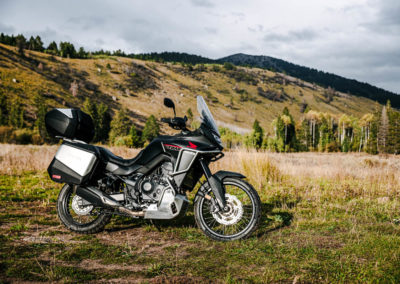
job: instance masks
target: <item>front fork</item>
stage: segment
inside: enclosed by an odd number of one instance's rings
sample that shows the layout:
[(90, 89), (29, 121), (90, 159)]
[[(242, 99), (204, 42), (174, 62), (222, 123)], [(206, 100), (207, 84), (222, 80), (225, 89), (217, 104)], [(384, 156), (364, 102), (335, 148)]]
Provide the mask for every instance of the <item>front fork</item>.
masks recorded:
[(224, 188), (221, 180), (217, 177), (216, 176), (211, 174), (210, 170), (206, 162), (205, 162), (203, 158), (200, 158), (199, 161), (204, 173), (206, 179), (215, 197), (218, 204), (219, 209), (226, 210), (225, 188)]

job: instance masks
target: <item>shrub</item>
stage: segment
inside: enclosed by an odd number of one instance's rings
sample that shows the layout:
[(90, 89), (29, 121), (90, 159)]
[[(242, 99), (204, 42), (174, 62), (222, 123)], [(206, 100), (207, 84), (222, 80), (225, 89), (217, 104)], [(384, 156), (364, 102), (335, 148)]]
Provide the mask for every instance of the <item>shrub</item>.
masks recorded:
[(7, 143), (11, 142), (12, 136), (12, 134), (13, 128), (8, 126), (0, 126), (0, 142), (3, 143)]
[(212, 70), (214, 72), (220, 72), (221, 70), (219, 65), (212, 65), (211, 71)]
[(31, 130), (27, 129), (23, 128), (25, 129), (18, 129), (13, 132), (13, 140), (14, 140), (16, 144), (22, 144), (24, 145), (33, 143), (32, 142), (32, 138), (33, 134)]
[(40, 145), (44, 143), (44, 140), (40, 134), (36, 133), (32, 135), (32, 144), (36, 145)]
[(226, 62), (225, 62), (223, 66), (226, 70), (236, 70), (236, 65), (235, 67), (232, 63)]
[(130, 136), (117, 136), (119, 137), (115, 137), (114, 141), (114, 145), (117, 146), (123, 146), (132, 147), (133, 142), (132, 141), (132, 137)]
[(331, 142), (326, 145), (326, 151), (329, 152), (338, 152), (340, 149), (338, 143), (335, 141)]

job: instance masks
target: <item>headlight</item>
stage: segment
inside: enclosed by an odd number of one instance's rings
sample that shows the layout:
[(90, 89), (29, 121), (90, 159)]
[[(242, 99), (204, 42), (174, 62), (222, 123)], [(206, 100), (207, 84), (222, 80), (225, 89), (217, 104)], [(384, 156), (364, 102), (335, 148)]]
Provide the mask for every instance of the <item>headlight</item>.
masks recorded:
[(223, 147), (222, 142), (219, 136), (212, 132), (211, 132), (214, 139), (221, 147)]

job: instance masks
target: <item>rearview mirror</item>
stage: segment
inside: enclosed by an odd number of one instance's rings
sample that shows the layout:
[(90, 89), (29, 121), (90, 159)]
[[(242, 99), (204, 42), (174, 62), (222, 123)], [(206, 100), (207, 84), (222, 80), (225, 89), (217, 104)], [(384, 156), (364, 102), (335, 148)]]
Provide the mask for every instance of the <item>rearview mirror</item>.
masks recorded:
[(176, 115), (175, 110), (175, 106), (173, 101), (172, 100), (168, 98), (164, 98), (164, 105), (169, 108), (173, 108), (174, 112), (175, 117)]
[(168, 98), (164, 98), (164, 105), (169, 108), (175, 108), (174, 102), (170, 99)]

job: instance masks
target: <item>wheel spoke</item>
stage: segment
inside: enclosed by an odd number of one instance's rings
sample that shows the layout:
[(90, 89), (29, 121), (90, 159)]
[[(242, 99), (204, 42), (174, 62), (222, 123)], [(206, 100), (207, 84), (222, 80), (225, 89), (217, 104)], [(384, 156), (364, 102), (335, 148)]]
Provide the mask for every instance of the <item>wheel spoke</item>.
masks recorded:
[[(200, 204), (202, 223), (205, 225), (206, 229), (221, 237), (227, 238), (231, 236), (237, 235), (245, 231), (252, 222), (253, 218), (255, 218), (254, 205), (254, 201), (247, 188), (244, 188), (236, 183), (232, 183), (225, 186), (226, 191), (227, 205), (230, 209), (228, 211), (216, 213), (212, 213), (211, 202), (208, 200), (202, 199)], [(212, 191), (207, 192), (212, 196)]]

